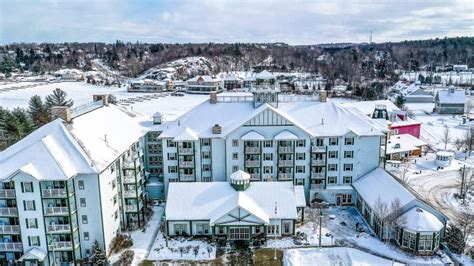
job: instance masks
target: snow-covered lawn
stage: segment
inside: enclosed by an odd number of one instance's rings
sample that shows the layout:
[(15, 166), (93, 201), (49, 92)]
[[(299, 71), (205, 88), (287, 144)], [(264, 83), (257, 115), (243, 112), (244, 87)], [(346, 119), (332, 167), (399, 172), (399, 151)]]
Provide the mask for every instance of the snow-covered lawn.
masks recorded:
[(195, 261), (208, 260), (212, 260), (216, 258), (216, 247), (214, 243), (210, 243), (206, 240), (200, 240), (189, 238), (184, 238), (184, 237), (168, 239), (168, 246), (166, 246), (166, 242), (164, 238), (162, 233), (160, 232), (156, 238), (150, 253), (146, 259), (153, 261), (172, 260), (190, 260)]
[(283, 265), (289, 266), (292, 265), (296, 266), (299, 265), (315, 265), (315, 261), (319, 265), (355, 265), (362, 266), (377, 265), (381, 266), (385, 265), (389, 266), (396, 265), (403, 265), (380, 257), (351, 248), (339, 247), (333, 248), (321, 248), (323, 249), (316, 248), (294, 249), (286, 250), (284, 253)]

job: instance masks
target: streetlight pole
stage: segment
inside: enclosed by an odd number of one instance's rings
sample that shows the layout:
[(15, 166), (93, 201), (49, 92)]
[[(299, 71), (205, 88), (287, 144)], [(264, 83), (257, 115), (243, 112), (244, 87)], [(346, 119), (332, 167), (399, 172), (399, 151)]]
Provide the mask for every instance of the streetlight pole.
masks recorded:
[(323, 215), (321, 207), (319, 210), (320, 214), (319, 215), (319, 248), (321, 248), (321, 244), (322, 238), (321, 233), (322, 235), (322, 219)]
[[(276, 245), (274, 248), (274, 258), (272, 259), (277, 260), (277, 258)], [(275, 202), (275, 211), (274, 209), (275, 219), (277, 216), (277, 202)], [(276, 225), (274, 225), (274, 239), (276, 243)]]

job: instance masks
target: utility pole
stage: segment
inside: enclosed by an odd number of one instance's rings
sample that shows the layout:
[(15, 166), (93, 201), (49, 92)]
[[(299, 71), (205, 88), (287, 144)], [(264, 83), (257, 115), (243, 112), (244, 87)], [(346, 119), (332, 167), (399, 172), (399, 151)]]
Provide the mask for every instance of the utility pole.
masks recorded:
[(319, 248), (321, 248), (322, 234), (321, 236), (322, 232), (322, 222), (323, 214), (322, 209), (320, 206), (319, 213)]
[(466, 166), (464, 165), (462, 169), (461, 183), (460, 194), (463, 199), (463, 205), (465, 200), (464, 190), (464, 186), (465, 174)]
[(469, 140), (469, 156), (471, 156), (472, 149), (473, 135), (473, 128), (471, 127), (469, 127), (469, 135), (470, 133)]
[[(277, 216), (277, 202), (275, 202), (275, 211), (274, 209), (275, 219)], [(277, 256), (276, 247), (275, 245), (274, 252), (274, 258), (272, 259), (277, 260)], [(274, 239), (276, 243), (276, 230), (274, 232)], [(276, 225), (275, 224), (275, 229), (276, 229)]]

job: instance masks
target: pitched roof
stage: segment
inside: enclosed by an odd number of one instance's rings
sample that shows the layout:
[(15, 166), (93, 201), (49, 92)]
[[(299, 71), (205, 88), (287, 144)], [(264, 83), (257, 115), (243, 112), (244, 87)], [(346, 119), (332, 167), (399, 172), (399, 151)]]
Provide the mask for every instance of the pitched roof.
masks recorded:
[(264, 140), (265, 138), (265, 137), (255, 131), (252, 130), (245, 134), (241, 137), (241, 140)]
[(420, 232), (437, 232), (441, 230), (444, 226), (438, 218), (431, 213), (421, 208), (417, 207), (413, 207), (408, 211), (401, 215), (397, 220), (404, 228), (415, 231)]
[(391, 154), (396, 153), (416, 150), (423, 146), (427, 145), (428, 143), (409, 134), (400, 134), (398, 135), (391, 135), (390, 139), (388, 140), (387, 147), (387, 154)]
[(300, 139), (296, 135), (287, 130), (283, 130), (274, 137), (275, 140), (295, 140)]
[(255, 75), (256, 79), (275, 79), (275, 76), (273, 74), (266, 70), (264, 70), (260, 72)]
[(464, 104), (466, 101), (466, 96), (463, 90), (454, 90), (454, 93), (449, 90), (443, 90), (437, 92), (437, 98), (441, 104), (442, 103), (460, 104)]

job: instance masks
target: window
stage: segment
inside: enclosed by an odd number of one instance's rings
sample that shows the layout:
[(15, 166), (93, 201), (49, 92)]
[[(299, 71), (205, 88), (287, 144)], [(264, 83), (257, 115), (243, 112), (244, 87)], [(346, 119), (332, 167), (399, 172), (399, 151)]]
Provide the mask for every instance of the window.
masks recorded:
[(290, 234), (291, 230), (290, 227), (291, 229), (291, 222), (283, 222), (283, 233), (286, 234)]
[(91, 253), (90, 249), (87, 249), (86, 248), (85, 253), (87, 257), (90, 256), (90, 251)]
[(211, 171), (211, 165), (209, 164), (203, 164), (203, 171)]
[(112, 189), (115, 189), (116, 185), (116, 179), (114, 179), (111, 181)]
[(337, 164), (328, 164), (328, 171), (337, 171), (337, 168), (338, 170)]
[(267, 228), (267, 234), (270, 235), (279, 235), (279, 225), (269, 225)]
[(35, 201), (33, 200), (25, 200), (24, 202), (23, 200), (24, 206), (24, 210), (27, 211), (34, 211), (36, 210), (35, 205)]
[(295, 185), (300, 186), (304, 186), (304, 179), (302, 178), (296, 178), (295, 181)]
[(334, 145), (338, 145), (338, 138), (336, 137), (333, 137), (329, 138), (329, 145), (334, 146)]
[(305, 146), (305, 142), (307, 142), (303, 139), (304, 140), (299, 140), (296, 142), (296, 146), (299, 147), (304, 147)]
[(87, 215), (82, 215), (81, 220), (82, 220), (82, 224), (88, 224), (88, 219)]
[(431, 251), (432, 249), (432, 244), (433, 236), (432, 234), (426, 235), (422, 235), (421, 233), (419, 237), (419, 241), (418, 250), (421, 251)]
[(232, 169), (232, 172), (237, 172), (239, 170), (239, 166), (235, 165), (234, 165)]
[(344, 176), (343, 179), (343, 183), (346, 184), (351, 184), (352, 182), (352, 176)]
[(415, 233), (411, 233), (407, 231), (405, 231), (403, 232), (402, 243), (402, 247), (408, 248), (414, 250), (415, 250), (416, 236), (416, 234)]
[(30, 236), (28, 237), (29, 245), (30, 246), (40, 246), (40, 240), (39, 236)]
[(21, 186), (23, 194), (24, 193), (31, 193), (35, 192), (33, 190), (33, 183), (31, 182), (21, 182)]
[(337, 158), (338, 156), (338, 151), (329, 151), (329, 158)]
[(345, 145), (353, 145), (354, 143), (354, 138), (350, 137), (351, 138), (345, 138)]
[(234, 160), (238, 160), (238, 153), (232, 153), (232, 159)]
[(239, 141), (237, 140), (232, 140), (232, 146), (234, 147), (238, 147)]
[(175, 166), (168, 166), (168, 173), (177, 173), (177, 167)]
[(218, 234), (222, 235), (223, 233), (224, 235), (225, 231), (224, 229), (226, 228), (222, 227), (218, 227)]
[(176, 147), (176, 142), (175, 142), (171, 140), (167, 140), (167, 147)]
[(204, 223), (198, 223), (200, 224), (196, 224), (196, 234), (199, 235), (208, 235), (209, 233), (209, 225)]
[(259, 234), (261, 233), (261, 229), (260, 226), (256, 226), (258, 227), (254, 227), (254, 233), (258, 235)]
[(305, 160), (305, 153), (296, 153), (296, 160)]
[(202, 145), (205, 146), (210, 146), (210, 139), (202, 139)]
[(272, 161), (273, 159), (273, 154), (271, 153), (264, 153), (264, 160), (267, 161)]
[(353, 151), (344, 151), (344, 158), (353, 158)]
[(337, 177), (335, 176), (329, 176), (328, 179), (328, 184), (336, 184), (337, 182)]
[(319, 138), (315, 139), (315, 146), (323, 146), (324, 140), (322, 138)]
[(209, 155), (211, 155), (210, 152), (202, 152), (202, 155), (203, 159), (208, 159), (212, 156)]
[(299, 165), (297, 166), (296, 167), (296, 173), (304, 173), (305, 171), (305, 166), (301, 166)]
[(38, 218), (27, 218), (25, 219), (26, 221), (26, 227), (29, 228), (38, 228), (37, 219)]
[(344, 164), (344, 171), (352, 171), (353, 169), (353, 164)]
[(118, 218), (118, 211), (117, 209), (114, 213), (114, 220), (117, 220)]
[(267, 141), (263, 141), (265, 142), (263, 143), (265, 148), (269, 148), (273, 147), (273, 142), (270, 140), (265, 140)]
[(80, 206), (82, 207), (86, 207), (86, 199), (84, 198), (80, 198)]
[(115, 170), (115, 166), (112, 164), (110, 167), (110, 173), (113, 173)]
[(83, 232), (83, 239), (86, 241), (90, 240), (89, 239), (89, 232)]
[(167, 157), (168, 155), (168, 160), (176, 160), (177, 156), (176, 153), (168, 153)]
[(244, 240), (249, 239), (250, 235), (250, 231), (248, 227), (232, 227), (230, 228), (229, 229), (229, 239), (232, 240)]
[(181, 235), (185, 233), (187, 233), (186, 228), (186, 224), (174, 224), (173, 226), (175, 234), (177, 235)]
[(84, 188), (84, 181), (83, 180), (79, 180), (78, 183), (78, 188), (81, 190), (85, 189)]
[(271, 166), (264, 166), (264, 172), (265, 174), (269, 174), (273, 173), (273, 167)]

